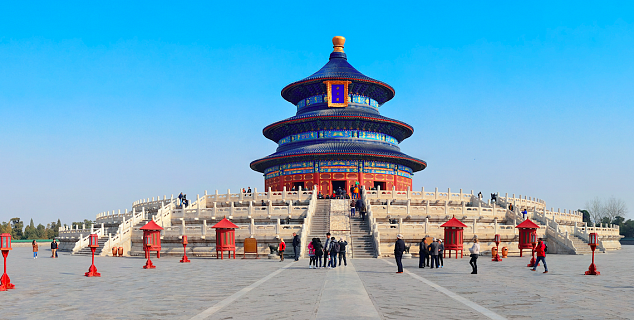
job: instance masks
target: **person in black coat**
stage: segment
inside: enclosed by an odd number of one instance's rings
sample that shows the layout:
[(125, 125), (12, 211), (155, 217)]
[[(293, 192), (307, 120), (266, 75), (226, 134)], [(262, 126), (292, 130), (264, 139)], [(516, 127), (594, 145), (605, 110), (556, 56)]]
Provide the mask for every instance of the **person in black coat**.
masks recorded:
[(293, 233), (293, 238), (292, 243), (294, 251), (295, 259), (295, 261), (298, 261), (300, 253), (300, 251), (301, 245), (300, 247), (301, 242), (300, 237), (295, 233)]
[(419, 268), (425, 268), (425, 266), (429, 267), (429, 250), (427, 245), (425, 242), (425, 238), (423, 238), (420, 243), (419, 246)]
[[(321, 268), (322, 266), (322, 261), (321, 259), (324, 253), (323, 252), (323, 246), (319, 238), (315, 238), (315, 239), (313, 242), (313, 246), (315, 253), (315, 258), (319, 265), (318, 267)], [(317, 262), (315, 262), (315, 266), (317, 267)]]
[(396, 262), (398, 269), (397, 273), (403, 273), (403, 269), (402, 262), (403, 253), (405, 250), (405, 244), (403, 240), (403, 236), (400, 234), (397, 235), (397, 240), (395, 244), (394, 254), (395, 256)]

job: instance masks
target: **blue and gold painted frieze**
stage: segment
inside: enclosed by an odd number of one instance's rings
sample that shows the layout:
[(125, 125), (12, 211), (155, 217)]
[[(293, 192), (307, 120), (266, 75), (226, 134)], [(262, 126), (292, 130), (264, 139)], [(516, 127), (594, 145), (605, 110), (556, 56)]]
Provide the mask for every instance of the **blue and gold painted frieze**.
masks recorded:
[[(353, 95), (349, 94), (348, 97), (350, 103), (365, 105), (377, 108), (380, 106), (377, 101), (368, 97), (363, 96), (359, 95)], [(323, 94), (324, 95), (318, 95), (307, 98), (300, 101), (297, 105), (298, 108), (302, 108), (308, 106), (314, 105), (320, 103), (327, 103), (327, 95)]]
[(389, 174), (412, 178), (412, 169), (407, 166), (384, 162), (370, 161), (344, 160), (330, 160), (328, 161), (317, 161), (319, 162), (308, 161), (288, 163), (283, 165), (270, 167), (265, 170), (264, 174), (266, 179), (285, 175), (289, 175), (310, 173), (314, 173), (316, 168), (319, 173), (358, 173), (361, 169), (361, 172), (366, 173)]
[(394, 145), (398, 145), (398, 141), (393, 137), (386, 134), (374, 132), (355, 130), (323, 130), (319, 131), (313, 131), (305, 132), (284, 137), (278, 141), (279, 146), (296, 141), (305, 141), (319, 139), (342, 138), (355, 138), (367, 140), (387, 142)]

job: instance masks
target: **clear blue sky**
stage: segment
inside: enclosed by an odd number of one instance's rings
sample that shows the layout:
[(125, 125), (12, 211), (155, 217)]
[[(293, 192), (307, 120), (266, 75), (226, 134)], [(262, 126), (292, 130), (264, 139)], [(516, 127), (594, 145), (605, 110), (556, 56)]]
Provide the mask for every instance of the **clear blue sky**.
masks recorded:
[(2, 198), (0, 222), (16, 216), (42, 224), (59, 219), (64, 223), (93, 218), (100, 211), (130, 208), (133, 200), (184, 191), (191, 199), (207, 190), (248, 187), (264, 188), (262, 175), (249, 169), (250, 161), (274, 152), (276, 145), (262, 136), (262, 127), (295, 114), (295, 108), (280, 97), (282, 87), (313, 73), (327, 62), (333, 35), (345, 35), (348, 60), (362, 73), (393, 85), (397, 97), (381, 107), (381, 114), (410, 123), (415, 129), (414, 135), (400, 145), (404, 152), (427, 161), (429, 168), (414, 175), (414, 189), (428, 188), (524, 194), (545, 199), (549, 207), (579, 209), (593, 196), (622, 198), (633, 211), (634, 105), (634, 7), (629, 2), (595, 3), (476, 4), (468, 2), (440, 6), (434, 3), (356, 2), (321, 3), (303, 2), (236, 2), (177, 5), (170, 3), (66, 3), (13, 1), (0, 3), (0, 194)]

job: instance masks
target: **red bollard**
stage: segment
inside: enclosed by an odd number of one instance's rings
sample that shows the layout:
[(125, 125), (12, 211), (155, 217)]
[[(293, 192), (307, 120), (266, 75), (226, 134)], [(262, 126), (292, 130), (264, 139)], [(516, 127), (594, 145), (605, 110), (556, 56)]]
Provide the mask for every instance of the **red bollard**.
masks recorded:
[(498, 234), (496, 234), (495, 237), (496, 249), (496, 253), (492, 260), (497, 262), (502, 261), (499, 254), (499, 245), (501, 236)]
[(6, 259), (10, 250), (12, 250), (11, 243), (11, 235), (6, 233), (0, 235), (0, 250), (2, 251), (2, 255), (4, 259), (4, 272), (0, 280), (0, 291), (5, 291), (9, 289), (14, 289), (15, 285), (10, 282), (10, 279), (6, 272), (7, 264)]
[(598, 271), (594, 262), (595, 252), (596, 247), (598, 243), (598, 237), (597, 233), (590, 233), (589, 238), (589, 246), (591, 247), (592, 251), (592, 262), (590, 266), (589, 265), (589, 270), (585, 272), (585, 275), (600, 275), (600, 272)]
[(186, 247), (188, 243), (186, 234), (185, 236), (184, 234), (182, 237), (182, 242), (184, 249), (184, 253), (183, 258), (179, 261), (182, 263), (188, 263), (191, 261), (187, 258), (186, 253)]

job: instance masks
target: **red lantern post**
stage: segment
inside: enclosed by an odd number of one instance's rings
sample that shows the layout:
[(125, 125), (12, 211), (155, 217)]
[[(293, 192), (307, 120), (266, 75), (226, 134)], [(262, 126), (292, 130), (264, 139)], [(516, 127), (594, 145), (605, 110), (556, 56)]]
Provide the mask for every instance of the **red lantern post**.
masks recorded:
[(589, 265), (589, 270), (585, 272), (585, 275), (600, 275), (600, 272), (598, 271), (594, 262), (595, 252), (596, 247), (598, 244), (598, 234), (596, 233), (590, 233), (589, 238), (589, 246), (591, 247), (592, 251), (592, 262), (590, 266)]
[(0, 250), (2, 251), (2, 255), (4, 259), (4, 272), (0, 280), (0, 291), (5, 291), (8, 289), (13, 289), (15, 288), (14, 284), (10, 283), (10, 279), (6, 272), (7, 262), (6, 264), (6, 259), (10, 250), (12, 250), (11, 242), (12, 243), (10, 234), (5, 233), (0, 235)]
[(152, 220), (145, 225), (139, 229), (143, 231), (143, 245), (147, 261), (145, 266), (142, 267), (145, 269), (151, 269), (156, 268), (152, 263), (150, 257), (150, 251), (157, 251), (157, 258), (160, 258), (160, 252), (161, 248), (160, 241), (160, 230), (163, 230), (163, 228), (159, 226)]
[(98, 244), (98, 238), (97, 234), (90, 234), (89, 241), (89, 246), (91, 250), (92, 254), (92, 263), (89, 269), (89, 271), (85, 273), (86, 278), (87, 277), (100, 277), (100, 273), (97, 272), (97, 268), (94, 264), (94, 256), (96, 249), (99, 245)]
[(186, 255), (186, 247), (188, 243), (187, 237), (188, 236), (184, 235), (182, 237), (182, 242), (184, 249), (184, 255), (182, 259), (179, 261), (182, 263), (189, 263), (190, 261)]
[(536, 259), (535, 255), (536, 251), (537, 240), (537, 236), (536, 232), (534, 232), (530, 234), (530, 238), (532, 247), (532, 258), (527, 266), (528, 267), (534, 267), (535, 265)]
[(496, 234), (495, 237), (496, 249), (496, 254), (492, 261), (502, 261), (502, 260), (499, 254), (499, 245), (501, 238), (500, 234)]

